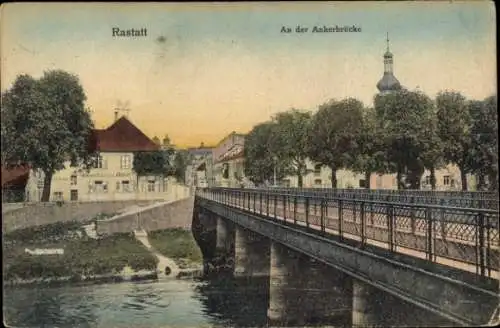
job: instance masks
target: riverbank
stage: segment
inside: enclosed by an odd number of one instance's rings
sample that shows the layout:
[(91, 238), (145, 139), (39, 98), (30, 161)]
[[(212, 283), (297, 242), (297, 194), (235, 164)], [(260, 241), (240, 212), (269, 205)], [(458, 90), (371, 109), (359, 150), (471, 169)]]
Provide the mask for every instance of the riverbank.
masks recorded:
[(91, 222), (63, 222), (17, 230), (3, 235), (3, 262), (4, 268), (3, 281), (8, 284), (25, 282), (29, 283), (66, 280), (71, 281), (80, 281), (96, 279), (103, 277), (119, 276), (123, 279), (139, 275), (150, 275), (155, 272), (158, 261), (140, 242), (135, 239), (133, 233), (118, 234), (102, 237), (91, 236), (87, 227)]
[(202, 253), (197, 244), (191, 231), (180, 228), (174, 228), (162, 230), (152, 231), (148, 233), (148, 240), (152, 247), (153, 248), (164, 257), (171, 258), (181, 270), (193, 269), (202, 267), (203, 259)]
[[(163, 276), (182, 278), (198, 277), (202, 275), (201, 254), (196, 254), (197, 246), (190, 231), (175, 229), (162, 230), (139, 238), (133, 233), (124, 233), (98, 237), (92, 227), (95, 218), (87, 222), (65, 222), (17, 230), (3, 236), (3, 256), (4, 268), (3, 281), (7, 285), (51, 284), (85, 282), (90, 283), (156, 279)], [(167, 266), (170, 273), (166, 274)]]

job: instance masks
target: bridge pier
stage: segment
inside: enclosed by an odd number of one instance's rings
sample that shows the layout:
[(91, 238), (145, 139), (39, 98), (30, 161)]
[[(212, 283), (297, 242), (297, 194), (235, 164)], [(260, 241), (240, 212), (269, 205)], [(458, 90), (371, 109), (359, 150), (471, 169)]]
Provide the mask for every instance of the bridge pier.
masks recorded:
[(268, 317), (270, 324), (287, 325), (304, 325), (311, 322), (321, 323), (334, 317), (350, 317), (352, 295), (349, 291), (349, 286), (345, 284), (345, 276), (340, 272), (308, 258), (277, 243), (271, 241), (271, 261)]
[(224, 271), (231, 270), (234, 266), (234, 252), (235, 232), (235, 228), (234, 224), (230, 221), (217, 216), (216, 221), (216, 233), (215, 256), (215, 265), (220, 271), (221, 269)]
[(378, 307), (378, 303), (381, 301), (375, 296), (382, 296), (378, 290), (371, 286), (354, 278), (352, 278), (352, 299), (352, 327), (362, 327), (373, 326), (377, 321), (376, 315)]
[(234, 276), (244, 277), (259, 276), (268, 276), (270, 271), (270, 240), (251, 231), (243, 228), (239, 226), (235, 226), (234, 266)]

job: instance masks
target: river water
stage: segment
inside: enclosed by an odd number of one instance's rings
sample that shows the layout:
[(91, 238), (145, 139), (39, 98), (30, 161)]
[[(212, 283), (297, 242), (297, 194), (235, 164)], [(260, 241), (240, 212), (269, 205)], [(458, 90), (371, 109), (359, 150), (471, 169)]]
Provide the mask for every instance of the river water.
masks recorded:
[[(246, 279), (220, 278), (209, 280), (190, 280), (162, 279), (157, 281), (112, 283), (106, 284), (15, 287), (5, 287), (3, 307), (5, 323), (12, 327), (118, 327), (150, 328), (169, 327), (261, 327), (267, 325), (267, 310), (269, 302), (269, 277)], [(377, 323), (382, 326), (414, 326), (417, 318), (420, 326), (439, 326), (447, 323), (431, 320), (428, 313), (422, 313), (414, 308), (404, 306), (398, 299), (385, 304), (384, 319)], [(324, 322), (315, 324), (334, 326), (350, 326), (350, 317), (341, 317), (332, 322)]]
[(69, 285), (5, 288), (4, 293), (4, 322), (10, 326), (19, 327), (145, 327), (153, 328), (162, 327), (261, 326), (266, 326), (267, 300), (267, 286), (268, 280), (258, 278), (244, 284), (233, 279), (201, 280), (184, 280), (168, 279), (144, 282), (129, 282), (87, 285)]

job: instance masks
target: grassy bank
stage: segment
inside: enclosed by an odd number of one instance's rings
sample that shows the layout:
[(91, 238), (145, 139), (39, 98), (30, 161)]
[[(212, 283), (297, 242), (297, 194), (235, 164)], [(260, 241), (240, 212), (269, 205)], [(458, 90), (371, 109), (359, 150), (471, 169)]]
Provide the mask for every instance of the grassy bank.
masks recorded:
[(159, 253), (176, 261), (181, 268), (186, 265), (186, 261), (198, 263), (202, 263), (202, 254), (190, 230), (186, 230), (179, 228), (175, 228), (171, 229), (167, 229), (149, 232), (148, 237), (151, 244)]
[[(134, 270), (155, 270), (158, 260), (138, 241), (134, 237), (133, 233), (117, 234), (99, 239), (93, 239), (87, 236), (81, 222), (69, 221), (17, 230), (3, 236), (4, 280), (63, 277), (68, 276), (76, 277), (118, 273), (126, 266), (130, 266)], [(31, 255), (25, 252), (26, 248), (30, 249), (41, 248), (64, 248), (64, 255)]]

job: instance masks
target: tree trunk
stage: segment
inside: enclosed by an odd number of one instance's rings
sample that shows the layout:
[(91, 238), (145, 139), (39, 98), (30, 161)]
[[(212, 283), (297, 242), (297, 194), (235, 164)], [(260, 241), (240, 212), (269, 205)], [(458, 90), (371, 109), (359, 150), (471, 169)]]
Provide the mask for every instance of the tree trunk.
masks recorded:
[(436, 189), (436, 182), (435, 169), (433, 165), (431, 168), (430, 166), (430, 175), (431, 189), (434, 190)]
[(403, 184), (401, 180), (402, 180), (402, 170), (400, 166), (398, 164), (397, 173), (397, 189), (400, 190), (405, 188), (401, 188), (403, 187)]
[(331, 180), (332, 188), (336, 189), (337, 187), (337, 183), (336, 172), (337, 170), (335, 168), (331, 167)]
[(367, 189), (371, 189), (371, 180), (370, 182), (371, 174), (373, 174), (369, 171), (366, 171), (365, 174), (365, 188)]
[(50, 201), (51, 186), (51, 182), (53, 174), (52, 172), (46, 172), (44, 171), (45, 176), (44, 179), (44, 185), (41, 200), (42, 202), (46, 202)]
[(301, 188), (302, 188), (303, 184), (303, 177), (301, 173), (299, 171), (298, 173), (298, 187)]
[(465, 170), (461, 165), (459, 168), (460, 169), (461, 179), (462, 191), (467, 191), (468, 189), (467, 182), (467, 178)]
[(485, 190), (485, 177), (483, 173), (481, 172), (477, 174), (477, 191), (480, 191)]

